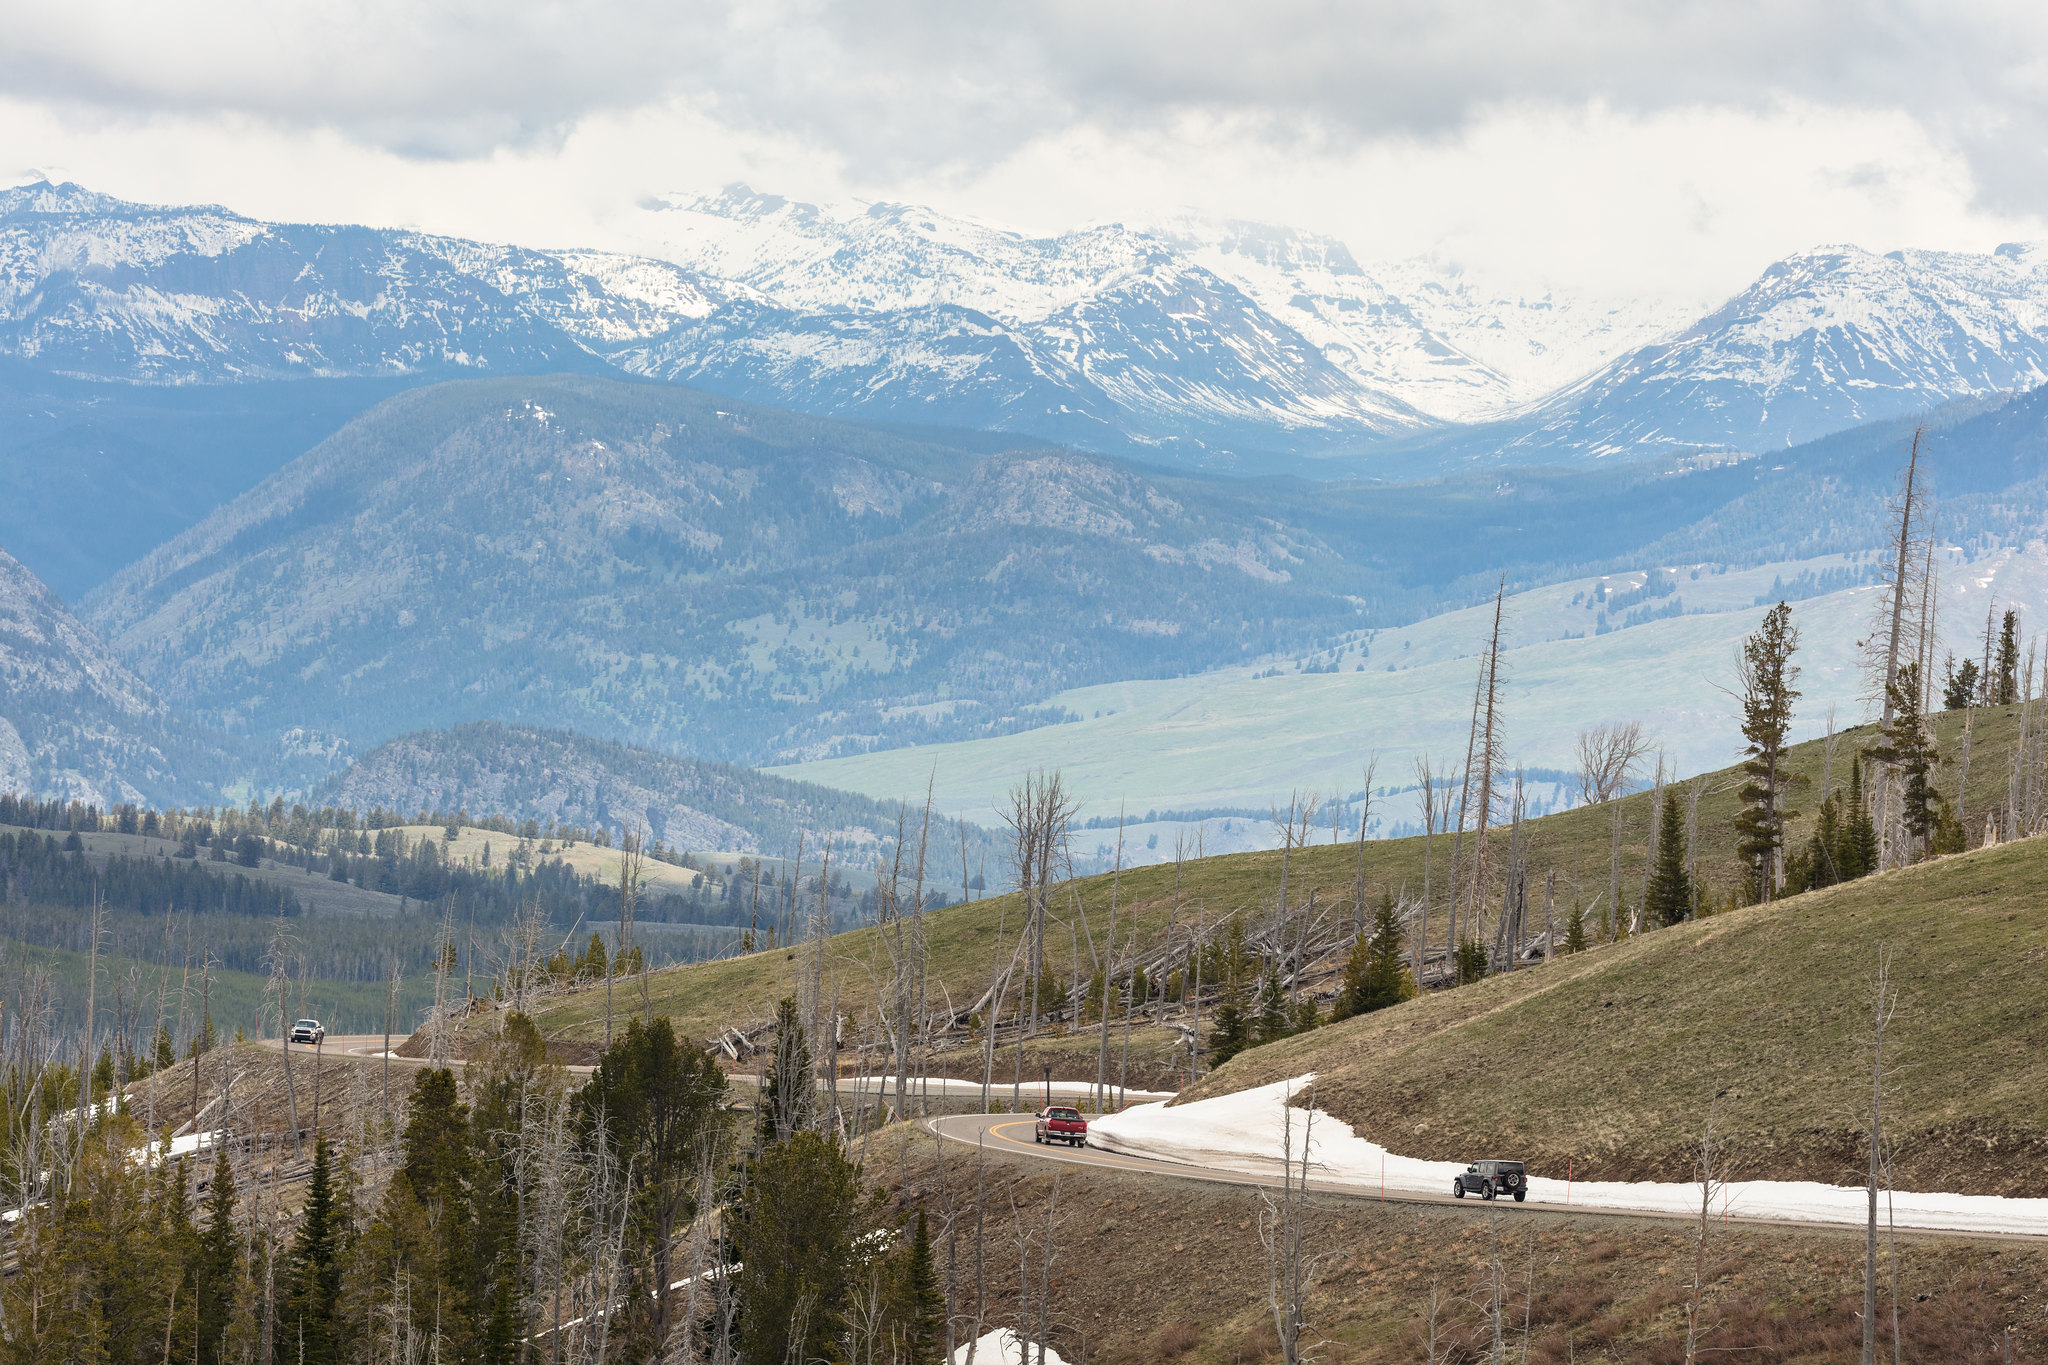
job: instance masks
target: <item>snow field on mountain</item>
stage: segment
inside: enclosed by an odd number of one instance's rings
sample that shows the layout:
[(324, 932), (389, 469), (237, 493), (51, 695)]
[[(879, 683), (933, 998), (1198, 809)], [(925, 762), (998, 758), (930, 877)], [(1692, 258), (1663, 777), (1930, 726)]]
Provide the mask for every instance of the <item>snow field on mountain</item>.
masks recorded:
[[(1356, 1135), (1347, 1123), (1319, 1111), (1309, 1114), (1315, 1076), (1309, 1075), (1178, 1106), (1145, 1103), (1091, 1122), (1089, 1145), (1111, 1152), (1277, 1178), (1282, 1151), (1299, 1163), (1305, 1141), (1312, 1187), (1341, 1188), (1353, 1193), (1448, 1194), (1463, 1164), (1405, 1158)], [(1899, 1191), (1882, 1197), (1879, 1216), (1907, 1229), (2048, 1235), (2048, 1198), (2017, 1199)], [(1867, 1213), (1867, 1190), (1812, 1182), (1736, 1181), (1715, 1189), (1712, 1216), (1861, 1225)], [(1578, 1208), (1698, 1216), (1703, 1193), (1697, 1183), (1579, 1182), (1531, 1176), (1530, 1202)], [(1474, 1152), (1472, 1158), (1516, 1159), (1516, 1152)]]

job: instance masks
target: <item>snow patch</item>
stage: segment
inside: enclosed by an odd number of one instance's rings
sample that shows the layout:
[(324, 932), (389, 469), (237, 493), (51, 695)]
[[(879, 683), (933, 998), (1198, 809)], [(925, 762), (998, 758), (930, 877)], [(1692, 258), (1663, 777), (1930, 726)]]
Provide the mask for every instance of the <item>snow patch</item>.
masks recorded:
[[(1317, 1109), (1312, 1116), (1299, 1107), (1283, 1120), (1284, 1109), (1293, 1099), (1312, 1095), (1313, 1072), (1297, 1078), (1171, 1108), (1162, 1103), (1140, 1105), (1092, 1122), (1089, 1145), (1108, 1151), (1256, 1175), (1278, 1175), (1284, 1132), (1291, 1155), (1298, 1161), (1306, 1135), (1312, 1185), (1361, 1192), (1446, 1194), (1462, 1164), (1402, 1157), (1356, 1135), (1349, 1125)], [(1899, 1191), (1889, 1194), (1889, 1215), (1901, 1227), (1965, 1232), (2048, 1235), (2048, 1198), (2013, 1198)], [(1861, 1225), (1868, 1209), (1866, 1189), (1809, 1182), (1744, 1181), (1716, 1192), (1714, 1214), (1812, 1223)], [(1701, 1191), (1696, 1184), (1656, 1182), (1575, 1182), (1531, 1176), (1529, 1185), (1532, 1202), (1594, 1209), (1697, 1216)], [(1473, 1159), (1514, 1153), (1473, 1152)]]
[[(1001, 1328), (987, 1333), (971, 1344), (958, 1347), (952, 1357), (953, 1365), (967, 1365), (970, 1360), (976, 1365), (1041, 1365), (1039, 1349), (1031, 1342), (1018, 1336), (1011, 1328)], [(1065, 1365), (1063, 1358), (1047, 1345), (1042, 1352), (1042, 1365)]]

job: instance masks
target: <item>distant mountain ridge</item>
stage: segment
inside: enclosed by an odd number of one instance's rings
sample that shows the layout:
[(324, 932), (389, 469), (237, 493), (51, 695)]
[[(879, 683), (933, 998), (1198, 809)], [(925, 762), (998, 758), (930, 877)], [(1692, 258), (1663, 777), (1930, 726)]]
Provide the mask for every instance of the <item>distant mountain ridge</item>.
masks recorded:
[(171, 740), (166, 705), (16, 559), (0, 549), (0, 791), (81, 801), (105, 809), (119, 802), (166, 804), (206, 790), (207, 779), (218, 775), (218, 754), (194, 753)]
[(1503, 297), (1439, 262), (1359, 263), (1339, 241), (1247, 223), (1105, 224), (1040, 238), (896, 203), (844, 209), (796, 203), (742, 187), (650, 206), (632, 226), (641, 253), (534, 250), (390, 229), (266, 224), (220, 208), (139, 206), (68, 185), (35, 184), (0, 193), (0, 353), (52, 373), (146, 383), (236, 383), (310, 376), (399, 377), (624, 371), (823, 415), (974, 427), (1229, 472), (1315, 467), (1398, 479), (1463, 464), (1627, 459), (1697, 448), (1767, 450), (1957, 397), (2024, 387), (2048, 374), (2048, 275), (2037, 247), (2007, 246), (1990, 255), (1821, 248), (1775, 263), (1747, 290), (1701, 319), (1658, 302), (1601, 307), (1557, 296)]
[[(817, 859), (830, 839), (836, 863), (866, 867), (895, 837), (898, 805), (736, 767), (596, 739), (566, 731), (480, 723), (401, 736), (377, 747), (325, 782), (309, 799), (346, 808), (474, 812), (626, 832), (641, 830), (679, 851), (756, 853), (792, 858), (801, 836), (808, 858)], [(962, 830), (941, 818), (931, 832), (932, 844), (957, 866)], [(980, 860), (1000, 855), (980, 827), (968, 827), (966, 837)], [(906, 816), (914, 849), (920, 815), (913, 808)]]

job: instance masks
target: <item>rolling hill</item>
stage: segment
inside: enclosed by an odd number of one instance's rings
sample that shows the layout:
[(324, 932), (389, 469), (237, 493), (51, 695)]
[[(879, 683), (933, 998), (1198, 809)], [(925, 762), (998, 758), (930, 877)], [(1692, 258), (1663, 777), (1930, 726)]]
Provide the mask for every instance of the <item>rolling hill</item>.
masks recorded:
[[(2032, 980), (2048, 927), (2030, 897), (2048, 854), (2040, 838), (2025, 840), (1622, 941), (1248, 1052), (1203, 1082), (1208, 1094), (1316, 1069), (1334, 1076), (1332, 1095), (1360, 1094), (1357, 1108), (1332, 1110), (1403, 1155), (1444, 1156), (1457, 1144), (1505, 1144), (1609, 1178), (1687, 1179), (1682, 1150), (1715, 1092), (1730, 1088), (1729, 1125), (1746, 1129), (1752, 1174), (1835, 1180), (1849, 1129), (1831, 1109), (1859, 1074), (1850, 1040), (1880, 940), (1892, 943), (1921, 1037), (1903, 1046), (1918, 1079), (1906, 1102), (1915, 1136), (1901, 1170), (1985, 1190), (2004, 1167), (1984, 1152), (2040, 1152), (2048, 1137), (2035, 1042), (2044, 1026)], [(1280, 853), (1264, 850), (1088, 877), (1055, 892), (1054, 971), (1085, 983), (1116, 899), (1120, 963), (1148, 953), (1161, 974), (1184, 967), (1189, 941), (1242, 914), (1254, 928), (1271, 922), (1280, 883)], [(727, 1027), (758, 1027), (797, 986), (802, 954), (779, 949), (650, 974), (649, 1004), (701, 1039)], [(1578, 903), (1597, 921), (1608, 883), (1614, 805), (1552, 813), (1527, 825), (1532, 920), (1544, 922), (1544, 877), (1556, 871), (1556, 928)], [(1020, 914), (1014, 893), (942, 909), (926, 920), (934, 1000), (965, 1012), (1014, 950)], [(1353, 911), (1360, 848), (1350, 841), (1296, 850), (1288, 871), (1288, 901), (1298, 914), (1313, 899), (1337, 926)], [(887, 975), (887, 957), (873, 928), (831, 938), (826, 988), (841, 990), (851, 1052), (874, 1028), (872, 982)], [(2005, 799), (2020, 716), (2012, 708), (1976, 713), (1964, 813), (1974, 828)], [(1700, 779), (1700, 870), (1713, 895), (1735, 885), (1735, 771), (1723, 768)], [(1825, 781), (1842, 788), (1850, 753), (1871, 742), (1867, 729), (1792, 750), (1791, 772), (1806, 779), (1793, 837), (1804, 836)], [(1423, 838), (1364, 844), (1365, 892), (1422, 900)], [(601, 995), (570, 993), (543, 1003), (536, 1016), (550, 1037), (580, 1051), (603, 1029)], [(1641, 905), (1652, 794), (1622, 797), (1622, 906)], [(1443, 954), (1448, 840), (1439, 837), (1432, 876), (1431, 952)], [(1094, 1079), (1094, 1051), (1048, 1038), (1031, 1055)], [(979, 1059), (965, 1031), (953, 1031), (937, 1059), (943, 1070), (979, 1076)], [(1172, 1029), (1148, 1029), (1136, 1053), (1148, 1077), (1171, 1049)], [(1945, 753), (1958, 758), (1963, 715), (1952, 712), (1934, 722)], [(1422, 1095), (1442, 1119), (1426, 1130), (1383, 1128), (1420, 1109)], [(1335, 961), (1309, 971), (1311, 990), (1331, 991)], [(1374, 1079), (1385, 1050), (1398, 1083)], [(1523, 1106), (1549, 1128), (1515, 1127)], [(1531, 1075), (1546, 1087), (1541, 1099), (1525, 1099)], [(1613, 1103), (1580, 1102), (1609, 1084)], [(996, 1076), (1010, 1075), (1009, 1038)]]
[(2033, 1198), (2048, 1147), (2048, 1089), (2042, 1071), (2048, 1036), (2038, 972), (2048, 953), (2048, 918), (2035, 891), (2048, 871), (2048, 842), (2035, 837), (1676, 927), (1341, 1023), (1242, 1054), (1183, 1097), (1193, 1099), (1314, 1071), (1316, 1104), (1395, 1152), (1444, 1161), (1490, 1154), (1524, 1156), (1538, 1174), (1593, 1179), (1687, 1181), (1707, 1118), (1745, 1177), (1859, 1184), (1871, 1088), (1868, 1036), (1877, 963), (1887, 953), (1900, 1002), (1886, 1045), (1899, 1187)]

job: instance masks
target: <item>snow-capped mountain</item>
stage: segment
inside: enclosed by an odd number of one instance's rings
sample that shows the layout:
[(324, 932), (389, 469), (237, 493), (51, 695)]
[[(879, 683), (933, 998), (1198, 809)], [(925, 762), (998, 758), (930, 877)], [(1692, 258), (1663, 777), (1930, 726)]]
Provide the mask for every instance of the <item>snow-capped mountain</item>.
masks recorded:
[(657, 332), (716, 306), (673, 266), (594, 253), (549, 254), (410, 233), (350, 227), (263, 224), (218, 207), (163, 208), (134, 204), (66, 185), (37, 184), (0, 193), (0, 351), (53, 371), (89, 378), (184, 384), (288, 377), (595, 368), (591, 348)]
[(730, 187), (716, 195), (652, 203), (621, 231), (637, 252), (545, 251), (393, 230), (261, 223), (220, 208), (139, 206), (67, 185), (36, 184), (0, 194), (0, 356), (80, 378), (183, 384), (298, 377), (623, 371), (818, 414), (975, 427), (1206, 466), (1254, 470), (1273, 457), (1367, 454), (1387, 447), (1396, 478), (1458, 462), (1637, 458), (1695, 446), (1767, 449), (1966, 395), (2030, 386), (2048, 376), (2048, 272), (2036, 247), (2005, 247), (1990, 255), (1824, 248), (1786, 258), (1725, 306), (1694, 322), (1671, 302), (1609, 303), (1500, 290), (1440, 260), (1361, 265), (1340, 241), (1283, 228), (1179, 219), (1148, 227), (1111, 223), (1040, 237), (900, 204), (818, 206)]
[[(894, 314), (947, 306), (978, 312), (1025, 336), (1056, 315), (1133, 291), (1132, 281), (1170, 271), (1184, 284), (1169, 293), (1239, 293), (1265, 314), (1264, 329), (1304, 340), (1352, 391), (1334, 412), (1319, 412), (1329, 393), (1261, 396), (1305, 427), (1353, 416), (1377, 430), (1412, 429), (1435, 422), (1492, 418), (1590, 372), (1625, 349), (1684, 327), (1695, 311), (1652, 303), (1602, 307), (1547, 295), (1529, 298), (1490, 290), (1456, 268), (1423, 259), (1362, 268), (1341, 241), (1264, 224), (1178, 218), (1150, 228), (1110, 223), (1040, 238), (900, 203), (821, 207), (733, 186), (701, 198), (675, 197), (652, 206), (631, 230), (637, 248), (710, 277), (739, 281), (798, 314), (846, 309)], [(1200, 352), (1205, 341), (1193, 335), (1157, 342), (1176, 356)], [(1177, 410), (1213, 398), (1210, 390), (1176, 399)], [(1143, 353), (1150, 339), (1133, 327), (1127, 339)]]
[(1881, 256), (1850, 245), (1818, 248), (1775, 263), (1749, 288), (1669, 341), (1637, 349), (1529, 410), (1539, 428), (1520, 443), (1524, 448), (1638, 455), (1673, 446), (1718, 446), (1757, 451), (1784, 447), (1859, 424), (1914, 412), (1955, 398), (2030, 388), (2048, 379), (2048, 251), (2037, 245), (2010, 244), (1987, 255), (1899, 250)]

